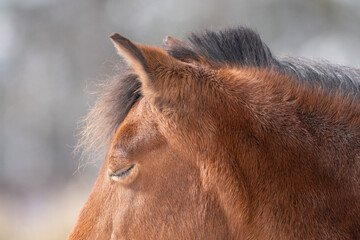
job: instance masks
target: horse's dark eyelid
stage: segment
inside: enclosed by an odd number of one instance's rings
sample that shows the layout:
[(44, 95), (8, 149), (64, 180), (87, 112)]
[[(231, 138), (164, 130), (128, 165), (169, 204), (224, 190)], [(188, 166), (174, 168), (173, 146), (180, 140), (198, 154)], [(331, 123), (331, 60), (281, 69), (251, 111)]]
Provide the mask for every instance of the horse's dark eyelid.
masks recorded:
[(131, 170), (135, 167), (135, 164), (132, 165), (127, 169), (117, 174), (111, 174), (108, 176), (113, 177), (120, 177), (120, 178), (124, 177), (129, 174)]

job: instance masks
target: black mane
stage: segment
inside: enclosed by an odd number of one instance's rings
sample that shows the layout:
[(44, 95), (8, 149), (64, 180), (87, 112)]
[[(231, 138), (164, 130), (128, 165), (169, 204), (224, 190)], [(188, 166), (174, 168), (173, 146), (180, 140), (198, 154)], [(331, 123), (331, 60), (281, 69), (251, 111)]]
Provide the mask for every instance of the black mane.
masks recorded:
[(288, 75), (293, 77), (302, 83), (306, 83), (313, 88), (322, 89), (325, 91), (334, 93), (337, 92), (341, 93), (344, 95), (355, 95), (360, 98), (360, 69), (357, 69), (339, 65), (333, 64), (323, 60), (321, 61), (314, 61), (309, 59), (301, 58), (282, 58), (277, 61), (277, 65), (275, 68), (280, 72)]
[(179, 46), (169, 50), (169, 54), (178, 59), (189, 58), (195, 59), (199, 56), (201, 56), (211, 60), (219, 64), (225, 64), (232, 65), (265, 67), (271, 65), (273, 58), (269, 49), (263, 42), (258, 34), (252, 30), (242, 27), (237, 28), (232, 28), (217, 32), (209, 31), (208, 30), (201, 34), (191, 34), (188, 45), (184, 46)]
[(175, 58), (182, 60), (188, 59), (197, 61), (200, 57), (204, 57), (221, 66), (228, 65), (235, 67), (256, 67), (272, 69), (282, 74), (285, 74), (303, 83), (307, 83), (314, 88), (321, 88), (328, 92), (340, 91), (346, 94), (353, 94), (360, 95), (360, 69), (356, 69), (339, 65), (331, 64), (325, 61), (314, 61), (302, 58), (277, 58), (273, 56), (267, 45), (263, 42), (258, 34), (252, 30), (243, 27), (231, 28), (217, 32), (209, 31), (199, 34), (192, 34), (185, 44), (173, 47), (168, 49), (168, 53)]

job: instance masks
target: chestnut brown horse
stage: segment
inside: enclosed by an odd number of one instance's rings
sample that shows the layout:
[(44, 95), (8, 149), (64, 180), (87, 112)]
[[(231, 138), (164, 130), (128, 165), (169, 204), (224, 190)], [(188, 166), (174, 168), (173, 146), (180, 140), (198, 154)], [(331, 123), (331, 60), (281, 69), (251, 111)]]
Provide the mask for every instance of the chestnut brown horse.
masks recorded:
[(97, 180), (87, 202), (81, 212), (69, 239), (310, 239), (360, 239), (360, 70), (326, 63), (300, 59), (274, 57), (257, 33), (244, 27), (216, 32), (208, 31), (191, 37), (185, 42), (168, 37), (163, 48), (135, 44), (116, 33), (110, 36), (119, 53), (128, 65), (128, 70), (104, 83), (98, 100), (86, 120), (79, 146), (87, 150), (108, 146), (108, 152)]

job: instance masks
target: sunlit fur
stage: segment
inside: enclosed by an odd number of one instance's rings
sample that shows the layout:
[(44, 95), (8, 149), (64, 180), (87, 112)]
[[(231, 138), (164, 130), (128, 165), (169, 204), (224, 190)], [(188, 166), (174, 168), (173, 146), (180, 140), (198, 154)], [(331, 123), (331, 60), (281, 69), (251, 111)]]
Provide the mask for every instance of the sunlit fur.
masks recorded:
[[(256, 33), (244, 28), (237, 28), (217, 33), (211, 32), (192, 36), (188, 43), (168, 38), (166, 50), (135, 44), (120, 36), (112, 39), (127, 63), (132, 67), (134, 75), (124, 76), (110, 83), (114, 88), (106, 88), (89, 116), (80, 145), (88, 149), (106, 139), (104, 134), (115, 128), (102, 169), (88, 200), (69, 239), (360, 239), (360, 75), (359, 70), (305, 60), (293, 59), (275, 59)], [(136, 163), (136, 172), (125, 182), (113, 181), (108, 174), (109, 169), (119, 168)]]

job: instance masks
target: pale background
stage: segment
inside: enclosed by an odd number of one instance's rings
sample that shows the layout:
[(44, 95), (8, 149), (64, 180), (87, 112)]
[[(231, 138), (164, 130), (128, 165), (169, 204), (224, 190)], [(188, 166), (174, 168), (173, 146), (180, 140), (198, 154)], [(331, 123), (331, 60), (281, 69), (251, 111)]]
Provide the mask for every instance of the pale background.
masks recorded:
[(314, 58), (324, 58), (336, 63), (360, 67), (360, 0), (268, 0), (252, 1), (210, 0), (206, 1), (188, 0), (159, 0), (155, 1), (139, 0), (123, 1), (105, 0), (0, 0), (0, 239), (22, 239), (37, 240), (65, 239), (71, 229), (82, 206), (86, 200), (102, 162), (78, 170), (79, 157), (71, 154), (76, 141), (76, 131), (77, 121), (86, 114), (93, 101), (84, 91), (89, 83), (103, 78), (112, 71), (115, 63), (119, 60), (107, 35), (117, 32), (139, 43), (159, 45), (167, 34), (181, 39), (192, 31), (198, 31), (205, 28), (218, 29), (222, 27), (244, 25), (255, 28), (276, 55), (304, 56)]

